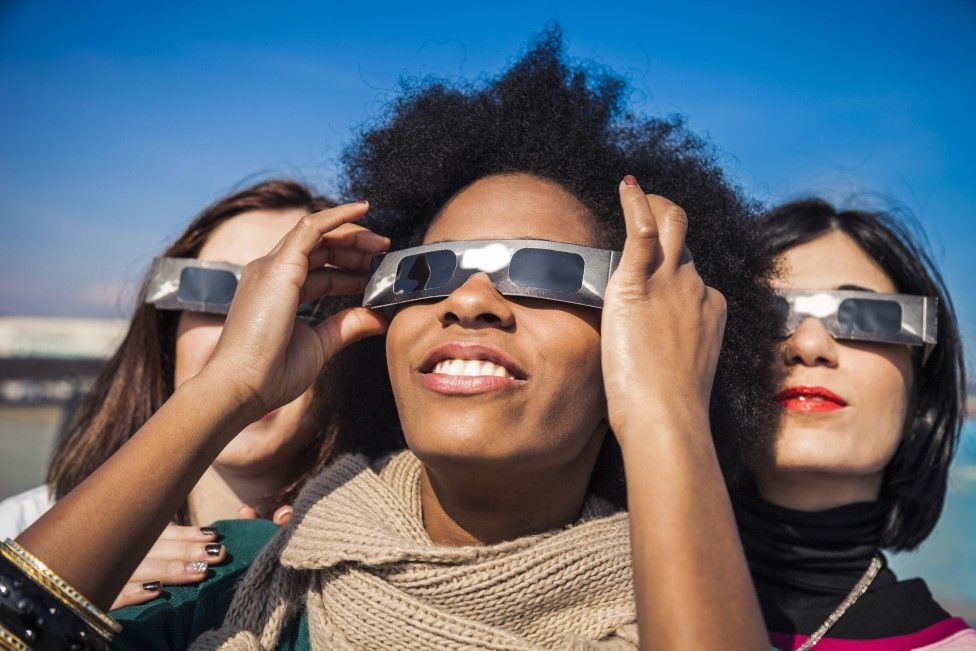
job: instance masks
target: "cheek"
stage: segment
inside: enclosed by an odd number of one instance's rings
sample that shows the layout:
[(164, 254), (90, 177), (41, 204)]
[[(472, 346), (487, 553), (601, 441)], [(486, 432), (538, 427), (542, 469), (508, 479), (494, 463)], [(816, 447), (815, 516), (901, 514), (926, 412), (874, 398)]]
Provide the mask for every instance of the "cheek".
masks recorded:
[(858, 370), (856, 392), (859, 402), (859, 411), (861, 415), (861, 427), (875, 429), (877, 433), (879, 446), (894, 449), (900, 440), (910, 401), (913, 382), (912, 358), (910, 351), (902, 349), (888, 350), (865, 351), (851, 361)]
[(424, 317), (422, 310), (427, 306), (421, 305), (403, 307), (392, 318), (385, 337), (386, 341), (385, 346), (388, 372), (395, 394), (397, 393), (398, 378), (410, 370), (406, 366), (406, 356), (403, 351), (411, 350), (411, 344), (417, 342), (423, 332), (422, 324)]
[(558, 316), (554, 314), (539, 321), (539, 327), (532, 333), (546, 362), (546, 367), (555, 371), (560, 377), (549, 378), (547, 383), (552, 387), (560, 389), (556, 396), (557, 408), (584, 418), (602, 418), (606, 411), (602, 379), (601, 352), (601, 341), (597, 321), (568, 314)]
[(174, 383), (177, 387), (200, 372), (211, 357), (221, 332), (221, 327), (214, 325), (193, 327), (178, 333), (176, 340), (176, 352), (174, 368)]

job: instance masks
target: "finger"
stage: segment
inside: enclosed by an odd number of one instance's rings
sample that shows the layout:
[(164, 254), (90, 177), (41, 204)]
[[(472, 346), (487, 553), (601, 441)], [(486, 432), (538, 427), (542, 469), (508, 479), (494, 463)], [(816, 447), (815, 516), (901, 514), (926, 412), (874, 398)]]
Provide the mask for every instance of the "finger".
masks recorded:
[(654, 271), (659, 262), (659, 233), (656, 219), (646, 196), (633, 176), (627, 175), (619, 186), (620, 199), (626, 226), (626, 238), (618, 270), (628, 271), (648, 278)]
[(369, 279), (366, 274), (329, 268), (310, 271), (301, 290), (299, 302), (302, 303), (318, 299), (327, 295), (349, 295), (362, 293)]
[(688, 227), (688, 220), (685, 211), (680, 207), (664, 197), (653, 194), (647, 194), (646, 199), (655, 217), (659, 232), (658, 236), (660, 249), (662, 256), (661, 265), (666, 266), (673, 271), (682, 263), (683, 252), (686, 250), (685, 243)]
[(321, 268), (327, 265), (353, 271), (369, 271), (372, 259), (379, 253), (354, 249), (323, 247), (310, 254), (308, 260), (308, 269), (314, 269)]
[(364, 216), (368, 208), (368, 203), (364, 201), (339, 206), (302, 217), (293, 229), (289, 231), (273, 250), (271, 255), (278, 255), (296, 253), (306, 257), (321, 244), (323, 236), (343, 224), (354, 221)]
[(257, 510), (250, 506), (244, 505), (238, 511), (238, 519), (256, 519), (258, 516)]
[(331, 359), (334, 355), (347, 346), (365, 337), (379, 335), (386, 331), (388, 325), (387, 321), (377, 313), (366, 308), (354, 307), (342, 310), (314, 328), (322, 343), (326, 360)]
[(133, 582), (125, 585), (111, 606), (110, 610), (114, 610), (128, 606), (142, 604), (157, 598), (161, 595), (161, 584), (158, 582), (148, 582), (144, 583)]
[(196, 560), (188, 562), (180, 560), (165, 560), (157, 558), (147, 557), (136, 569), (128, 582), (142, 584), (158, 581), (165, 585), (182, 585), (199, 582), (206, 578), (209, 566), (208, 562), (204, 560)]
[(197, 560), (203, 560), (209, 563), (220, 563), (226, 558), (226, 550), (224, 545), (215, 542), (205, 543), (160, 539), (153, 546), (147, 555), (148, 559), (189, 562)]
[(184, 526), (169, 524), (164, 530), (158, 539), (191, 542), (215, 542), (219, 537), (219, 533), (215, 527), (204, 527)]
[(352, 223), (345, 223), (326, 233), (322, 237), (322, 243), (337, 248), (347, 248), (373, 252), (381, 252), (386, 250), (390, 244), (389, 238), (376, 233), (358, 224)]
[(279, 526), (283, 526), (289, 522), (292, 516), (293, 511), (293, 507), (289, 505), (285, 505), (276, 510), (272, 517), (272, 522)]

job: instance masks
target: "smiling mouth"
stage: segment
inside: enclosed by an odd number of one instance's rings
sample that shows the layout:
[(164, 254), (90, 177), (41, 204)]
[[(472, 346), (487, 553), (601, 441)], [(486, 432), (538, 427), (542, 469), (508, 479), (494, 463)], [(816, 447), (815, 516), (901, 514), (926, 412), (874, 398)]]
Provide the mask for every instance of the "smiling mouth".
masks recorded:
[(431, 373), (455, 377), (490, 377), (515, 378), (506, 367), (487, 360), (445, 359), (435, 364)]
[(476, 344), (457, 342), (439, 346), (428, 353), (420, 370), (422, 382), (426, 388), (437, 393), (448, 395), (471, 395), (517, 388), (526, 385), (527, 376), (514, 360), (500, 350), (493, 347)]
[(819, 413), (836, 411), (847, 406), (846, 401), (824, 387), (799, 387), (790, 387), (777, 394), (776, 399), (784, 409), (795, 412), (806, 413)]

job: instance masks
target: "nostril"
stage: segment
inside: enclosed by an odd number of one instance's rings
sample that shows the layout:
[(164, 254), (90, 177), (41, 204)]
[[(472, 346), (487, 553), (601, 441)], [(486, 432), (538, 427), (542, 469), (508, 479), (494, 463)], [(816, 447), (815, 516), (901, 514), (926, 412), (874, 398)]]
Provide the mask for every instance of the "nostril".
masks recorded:
[(496, 324), (501, 322), (501, 318), (494, 314), (490, 313), (483, 313), (479, 318), (485, 322), (491, 324)]

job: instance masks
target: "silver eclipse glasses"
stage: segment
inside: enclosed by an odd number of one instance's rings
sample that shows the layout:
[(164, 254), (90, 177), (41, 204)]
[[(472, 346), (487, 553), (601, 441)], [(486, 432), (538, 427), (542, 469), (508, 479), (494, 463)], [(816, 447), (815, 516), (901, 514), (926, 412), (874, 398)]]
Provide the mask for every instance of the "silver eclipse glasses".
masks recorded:
[[(181, 310), (224, 315), (228, 312), (243, 270), (242, 266), (225, 262), (205, 261), (193, 258), (180, 258), (158, 257), (153, 260), (145, 303), (154, 304), (158, 310)], [(323, 321), (326, 315), (320, 315), (315, 311), (316, 303), (310, 302), (299, 306), (297, 317), (313, 325)]]
[(620, 252), (557, 242), (524, 239), (520, 240), (491, 240), (447, 241), (390, 252), (374, 258), (372, 274), (365, 290), (362, 305), (373, 309), (381, 309), (422, 300), (446, 297), (462, 285), (474, 274), (484, 272), (497, 290), (505, 296), (535, 298), (602, 309), (604, 293), (611, 274), (619, 264)]
[(884, 294), (867, 291), (845, 290), (779, 290), (778, 295), (786, 329), (784, 336), (790, 336), (805, 318), (817, 318), (834, 338), (844, 340), (905, 344), (925, 347), (925, 358), (937, 342), (937, 298), (902, 294)]

